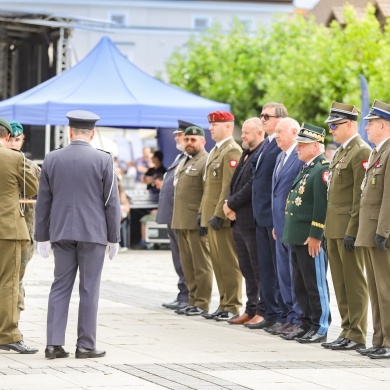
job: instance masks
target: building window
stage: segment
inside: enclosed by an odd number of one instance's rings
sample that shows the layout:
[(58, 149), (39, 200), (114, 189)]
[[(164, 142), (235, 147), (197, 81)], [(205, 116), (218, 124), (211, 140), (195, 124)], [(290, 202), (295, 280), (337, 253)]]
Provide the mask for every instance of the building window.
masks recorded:
[(110, 17), (111, 22), (113, 22), (116, 26), (116, 27), (120, 28), (121, 27), (125, 27), (126, 23), (126, 18), (124, 14), (111, 14)]
[(204, 30), (209, 28), (210, 26), (210, 22), (209, 18), (203, 17), (194, 17), (193, 22), (193, 28), (197, 30)]
[(252, 19), (241, 19), (240, 17), (239, 21), (243, 26), (244, 27), (246, 32), (250, 32), (252, 31), (253, 21)]

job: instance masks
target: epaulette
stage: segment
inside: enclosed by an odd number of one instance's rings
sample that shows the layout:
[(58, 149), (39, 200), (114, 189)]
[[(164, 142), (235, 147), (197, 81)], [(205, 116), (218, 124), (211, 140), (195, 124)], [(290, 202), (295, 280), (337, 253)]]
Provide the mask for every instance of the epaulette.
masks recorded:
[(320, 161), (322, 165), (329, 165), (329, 161), (326, 159), (324, 159)]
[(101, 149), (97, 148), (95, 149), (106, 153), (112, 156), (111, 152)]

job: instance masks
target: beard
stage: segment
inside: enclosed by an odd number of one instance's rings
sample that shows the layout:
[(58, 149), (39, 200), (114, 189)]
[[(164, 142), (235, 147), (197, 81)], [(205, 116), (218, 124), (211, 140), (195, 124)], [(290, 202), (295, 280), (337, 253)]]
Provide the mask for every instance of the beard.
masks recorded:
[(176, 143), (176, 147), (179, 151), (183, 152), (184, 150), (184, 145), (180, 143)]

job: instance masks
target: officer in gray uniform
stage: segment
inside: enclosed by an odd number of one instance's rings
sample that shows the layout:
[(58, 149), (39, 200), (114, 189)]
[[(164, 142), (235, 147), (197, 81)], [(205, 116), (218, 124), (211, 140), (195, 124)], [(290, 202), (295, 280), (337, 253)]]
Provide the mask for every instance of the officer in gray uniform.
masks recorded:
[(178, 128), (173, 132), (175, 139), (176, 147), (181, 153), (177, 155), (174, 161), (168, 168), (164, 176), (163, 186), (161, 189), (159, 196), (158, 210), (156, 218), (156, 222), (160, 224), (167, 224), (168, 228), (168, 234), (170, 241), (170, 246), (172, 254), (172, 259), (175, 271), (179, 278), (177, 286), (179, 291), (176, 298), (171, 302), (162, 304), (165, 308), (179, 310), (184, 308), (188, 305), (189, 293), (182, 266), (180, 257), (177, 233), (171, 226), (173, 216), (174, 196), (174, 178), (177, 167), (181, 161), (186, 155), (184, 151), (184, 133), (187, 128), (194, 125), (188, 122), (182, 120), (178, 120)]
[(95, 122), (100, 119), (96, 114), (86, 111), (75, 110), (68, 113), (71, 143), (67, 147), (53, 151), (46, 156), (43, 163), (36, 206), (35, 225), (35, 237), (38, 254), (48, 258), (51, 245), (54, 252), (54, 278), (49, 297), (47, 321), (47, 345), (44, 356), (50, 359), (66, 357), (70, 354), (63, 349), (70, 299), (77, 272), (79, 269), (80, 279), (79, 290), (80, 294), (76, 358), (95, 358), (105, 356), (105, 351), (96, 350), (97, 312), (102, 268), (107, 245), (110, 259), (118, 253), (120, 238), (120, 203), (112, 156), (108, 153), (94, 148), (89, 144), (94, 135)]

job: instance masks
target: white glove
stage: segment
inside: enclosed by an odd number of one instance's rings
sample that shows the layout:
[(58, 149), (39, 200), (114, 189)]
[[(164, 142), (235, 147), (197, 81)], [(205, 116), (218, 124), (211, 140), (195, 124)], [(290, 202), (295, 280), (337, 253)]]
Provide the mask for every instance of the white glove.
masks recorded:
[(110, 260), (111, 260), (118, 254), (119, 248), (119, 243), (112, 243), (108, 242), (108, 252)]
[(51, 244), (50, 241), (46, 241), (44, 242), (37, 242), (37, 252), (44, 258), (48, 258), (50, 253), (51, 248)]

